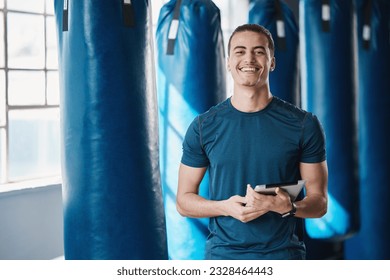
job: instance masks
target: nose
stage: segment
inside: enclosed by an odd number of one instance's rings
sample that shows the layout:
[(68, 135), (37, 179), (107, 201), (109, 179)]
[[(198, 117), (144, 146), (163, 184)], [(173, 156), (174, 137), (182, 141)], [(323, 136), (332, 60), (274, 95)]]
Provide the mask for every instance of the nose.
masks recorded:
[(251, 63), (255, 61), (255, 57), (254, 53), (250, 52), (247, 52), (245, 56), (244, 61), (247, 63)]

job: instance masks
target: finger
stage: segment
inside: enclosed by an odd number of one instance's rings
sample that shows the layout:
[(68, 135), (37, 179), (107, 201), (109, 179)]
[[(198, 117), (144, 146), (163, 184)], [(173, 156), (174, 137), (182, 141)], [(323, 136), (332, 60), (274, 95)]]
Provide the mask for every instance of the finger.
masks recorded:
[(248, 205), (253, 205), (256, 199), (256, 197), (254, 193), (254, 191), (251, 187), (247, 187), (246, 197), (245, 195), (245, 197)]
[(249, 183), (247, 186), (247, 196), (248, 194), (251, 195), (257, 194), (256, 190), (255, 192), (254, 190)]
[(246, 198), (238, 195), (233, 196), (232, 199), (231, 197), (232, 201), (239, 203), (246, 204), (247, 200)]
[(286, 191), (279, 187), (278, 186), (275, 190), (276, 196), (277, 194), (280, 198), (284, 199), (288, 199), (289, 197), (288, 193)]
[(240, 220), (245, 223), (246, 223), (253, 220), (257, 218), (265, 213), (264, 211), (261, 211), (253, 209), (253, 210), (247, 212), (243, 215), (242, 216)]
[(275, 190), (275, 193), (278, 195), (286, 195), (286, 191), (285, 191), (279, 187), (278, 186)]

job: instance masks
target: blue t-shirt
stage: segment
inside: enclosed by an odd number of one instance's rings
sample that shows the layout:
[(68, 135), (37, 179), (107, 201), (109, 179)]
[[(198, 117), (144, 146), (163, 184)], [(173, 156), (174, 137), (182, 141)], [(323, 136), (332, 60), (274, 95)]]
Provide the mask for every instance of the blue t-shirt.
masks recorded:
[[(325, 161), (325, 139), (323, 130), (317, 118), (312, 114), (298, 108), (274, 96), (272, 101), (261, 111), (249, 113), (239, 111), (232, 106), (230, 98), (213, 107), (205, 113), (195, 118), (188, 129), (183, 144), (182, 164), (193, 167), (208, 167), (209, 177), (209, 200), (225, 200), (234, 195), (245, 196), (247, 183), (254, 185), (296, 181), (300, 179), (299, 162), (315, 163)], [(295, 234), (296, 218), (283, 218), (277, 213), (269, 212), (264, 215), (248, 223), (244, 223), (231, 217), (210, 217), (209, 228), (210, 233), (206, 245), (206, 259), (301, 259), (305, 257), (305, 247)]]

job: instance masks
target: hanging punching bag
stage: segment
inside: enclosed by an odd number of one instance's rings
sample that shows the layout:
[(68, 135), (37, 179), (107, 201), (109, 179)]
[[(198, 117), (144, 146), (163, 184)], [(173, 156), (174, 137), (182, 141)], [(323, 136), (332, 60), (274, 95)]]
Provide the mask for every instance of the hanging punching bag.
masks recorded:
[(274, 72), (272, 72), (269, 78), (270, 86), (273, 95), (277, 96), (284, 100), (296, 105), (300, 107), (299, 74), (298, 68), (299, 60), (299, 49), (298, 51), (299, 42), (298, 27), (294, 15), (288, 5), (279, 0), (254, 0), (250, 2), (249, 17), (249, 23), (259, 24), (267, 28), (271, 33), (275, 42), (275, 49), (276, 67)]
[(361, 200), (360, 204), (361, 212), (361, 228), (357, 235), (346, 241), (345, 250), (346, 259), (381, 259), (386, 260), (390, 259), (390, 224), (383, 219), (390, 210), (390, 191), (388, 174), (390, 170), (390, 96), (389, 92), (390, 84), (388, 69), (390, 62), (390, 2), (383, 0), (357, 0), (358, 33), (359, 89), (359, 128), (360, 186)]
[(337, 0), (300, 0), (301, 59), (302, 95), (303, 108), (316, 114), (323, 125), (326, 136), (327, 159), (329, 171), (328, 192), (328, 213), (321, 219), (306, 219), (306, 229), (311, 238), (342, 240), (355, 232), (359, 226), (358, 192), (359, 188), (357, 150), (356, 88), (356, 44), (355, 15), (353, 1)]
[[(220, 20), (219, 10), (211, 0), (172, 0), (165, 4), (160, 12), (157, 30), (158, 66), (158, 81), (157, 85), (159, 102), (160, 138), (160, 152), (161, 172), (168, 231), (169, 258), (174, 259), (203, 259), (205, 242), (208, 234), (208, 219), (194, 219), (181, 217), (176, 210), (176, 199), (178, 170), (182, 154), (182, 144), (187, 128), (197, 115), (204, 112), (224, 99), (226, 95), (226, 81), (224, 49)], [(208, 193), (208, 178), (207, 173), (200, 186), (200, 195), (207, 197)]]
[(150, 7), (149, 1), (95, 0), (81, 0), (73, 1), (55, 0), (55, 8), (58, 36), (61, 91), (62, 147), (63, 161), (64, 245), (65, 259), (167, 259), (166, 230), (159, 170), (158, 139), (158, 123), (152, 42)]

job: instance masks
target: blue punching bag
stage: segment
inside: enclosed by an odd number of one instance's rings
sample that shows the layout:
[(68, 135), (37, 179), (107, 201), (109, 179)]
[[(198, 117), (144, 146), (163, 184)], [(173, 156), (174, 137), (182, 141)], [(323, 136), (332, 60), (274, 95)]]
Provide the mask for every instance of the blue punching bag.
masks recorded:
[[(226, 77), (224, 48), (220, 20), (219, 10), (211, 0), (173, 0), (165, 4), (160, 11), (156, 37), (158, 52), (158, 81), (157, 85), (159, 102), (160, 140), (160, 151), (161, 173), (168, 233), (169, 258), (174, 259), (203, 259), (206, 239), (208, 232), (208, 219), (194, 219), (181, 217), (176, 210), (176, 200), (178, 169), (180, 164), (182, 152), (182, 143), (187, 129), (194, 118), (225, 98), (226, 94)], [(200, 186), (200, 195), (207, 197), (208, 193), (208, 178), (207, 173)]]
[(249, 23), (259, 24), (270, 30), (275, 42), (275, 50), (276, 66), (275, 71), (270, 74), (270, 87), (273, 95), (280, 97), (282, 99), (298, 106), (300, 105), (299, 76), (298, 66), (299, 64), (299, 40), (298, 27), (294, 15), (288, 5), (279, 0), (254, 0), (250, 2), (249, 17)]
[(360, 186), (361, 200), (360, 204), (361, 212), (361, 228), (357, 235), (345, 242), (345, 255), (347, 259), (381, 259), (386, 260), (390, 259), (390, 225), (385, 218), (390, 211), (390, 190), (389, 185), (390, 157), (390, 80), (388, 69), (390, 62), (390, 3), (386, 0), (357, 0), (358, 35), (359, 87), (359, 128)]
[(62, 144), (63, 163), (64, 245), (65, 259), (167, 259), (166, 229), (159, 169), (157, 100), (153, 58), (152, 54), (151, 9), (148, 1), (94, 0), (83, 0), (71, 1), (55, 0), (55, 8), (58, 37), (61, 92)]
[(330, 240), (343, 240), (358, 230), (359, 224), (359, 188), (357, 148), (356, 89), (356, 37), (355, 22), (356, 18), (353, 1), (337, 0), (300, 0), (300, 25), (302, 96), (303, 108), (316, 114), (323, 125), (326, 136), (327, 161), (329, 170), (328, 193), (328, 213), (320, 219), (306, 219), (306, 229), (309, 237)]

